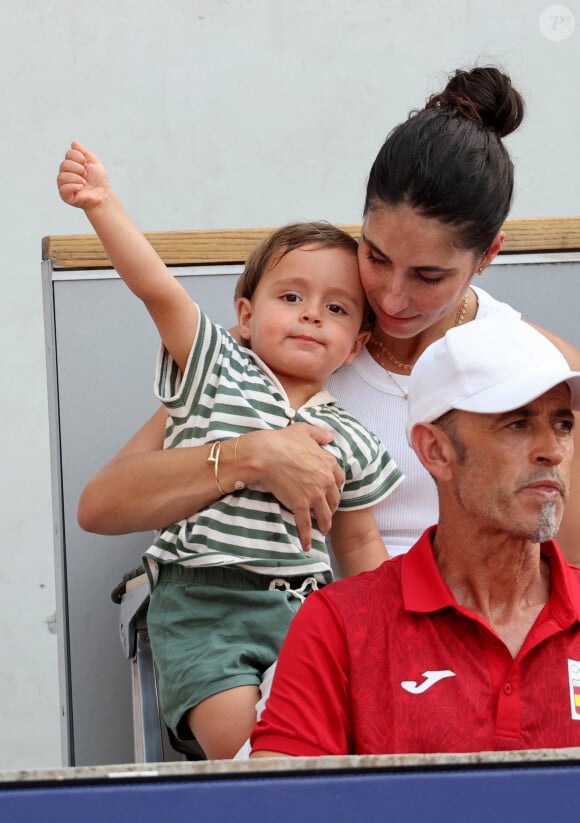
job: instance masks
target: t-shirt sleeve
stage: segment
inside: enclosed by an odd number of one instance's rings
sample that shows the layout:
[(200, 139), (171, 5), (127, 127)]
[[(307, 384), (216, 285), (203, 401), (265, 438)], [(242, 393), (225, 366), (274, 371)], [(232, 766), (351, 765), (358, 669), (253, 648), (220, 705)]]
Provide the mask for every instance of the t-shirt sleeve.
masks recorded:
[(404, 475), (386, 449), (376, 436), (368, 431), (357, 421), (352, 421), (349, 436), (341, 441), (344, 455), (343, 467), (346, 476), (338, 508), (342, 510), (355, 510), (373, 506), (390, 495), (404, 479)]
[(209, 375), (214, 370), (221, 351), (225, 332), (219, 327), (213, 324), (203, 312), (199, 309), (199, 320), (196, 333), (183, 375), (172, 356), (162, 344), (158, 355), (154, 388), (156, 395), (173, 417), (180, 418), (189, 416), (191, 409), (198, 406)]
[(281, 650), (270, 695), (261, 720), (256, 724), (251, 737), (252, 751), (271, 751), (292, 756), (314, 756), (347, 754), (352, 752), (352, 721), (349, 693), (348, 657), (342, 620), (322, 591), (309, 596), (294, 618)]

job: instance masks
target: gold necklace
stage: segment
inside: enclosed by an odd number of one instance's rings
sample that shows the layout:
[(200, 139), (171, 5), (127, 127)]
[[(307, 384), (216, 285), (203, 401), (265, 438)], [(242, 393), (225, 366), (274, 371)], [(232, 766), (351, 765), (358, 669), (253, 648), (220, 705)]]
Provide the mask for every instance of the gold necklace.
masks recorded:
[[(381, 339), (377, 337), (373, 334), (369, 342), (379, 356), (382, 354), (398, 368), (410, 374), (413, 369), (414, 363), (404, 363), (400, 360), (391, 352), (387, 348)], [(469, 288), (465, 293), (455, 316), (455, 321), (454, 326), (460, 326), (464, 322), (467, 311), (467, 302), (469, 299)], [(387, 367), (382, 362), (381, 365)]]
[(391, 371), (387, 369), (386, 373), (391, 380), (396, 386), (399, 390), (404, 400), (408, 400), (408, 390), (403, 387), (399, 381), (395, 379), (394, 375)]
[[(372, 347), (378, 355), (379, 362), (382, 360), (381, 355), (383, 355), (393, 364), (398, 368), (409, 374), (411, 373), (414, 364), (404, 363), (397, 358), (389, 351), (381, 340), (373, 334), (369, 342)], [(466, 316), (469, 293), (469, 289), (464, 295), (459, 307), (455, 318), (454, 327), (461, 325), (464, 321)], [(385, 363), (380, 363), (389, 371)], [(402, 386), (398, 387), (403, 391)]]
[[(400, 369), (410, 374), (413, 364), (406, 364), (399, 360), (386, 348), (381, 340), (374, 335), (372, 335), (369, 343), (378, 355), (379, 363), (382, 359), (383, 354), (389, 361)], [(387, 369), (386, 363), (382, 362), (380, 363)]]
[(454, 326), (456, 327), (461, 325), (464, 321), (466, 316), (467, 310), (468, 300), (469, 294), (469, 290), (467, 290), (462, 300), (456, 315)]
[[(375, 357), (380, 366), (383, 367), (387, 375), (399, 390), (404, 400), (408, 400), (408, 392), (395, 377), (388, 367), (388, 363), (385, 363), (382, 356), (383, 352), (388, 355), (389, 353), (380, 343), (380, 341), (376, 338), (372, 337), (368, 344), (378, 343), (377, 347), (375, 351)], [(401, 364), (403, 367), (405, 364)]]

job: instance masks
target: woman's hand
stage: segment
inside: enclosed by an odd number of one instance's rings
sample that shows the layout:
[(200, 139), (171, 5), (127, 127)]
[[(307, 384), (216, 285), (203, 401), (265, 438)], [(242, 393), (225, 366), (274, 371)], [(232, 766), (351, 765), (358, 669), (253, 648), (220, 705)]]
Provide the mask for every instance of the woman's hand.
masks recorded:
[[(103, 534), (116, 534), (157, 529), (190, 516), (215, 502), (219, 497), (212, 465), (207, 463), (208, 445), (162, 450), (166, 413), (160, 409), (106, 465), (91, 479), (81, 494), (78, 510), (78, 519), (82, 529)], [(338, 505), (344, 475), (333, 456), (320, 446), (332, 442), (332, 433), (299, 422), (277, 431), (266, 430), (247, 433), (238, 442), (238, 450), (234, 452), (234, 439), (223, 444), (220, 457), (220, 484), (227, 490), (233, 489), (236, 480), (241, 479), (248, 485), (270, 492), (295, 515), (297, 527), (304, 549), (311, 547), (312, 515), (325, 535), (330, 529), (333, 514)]]
[(238, 475), (249, 485), (271, 493), (294, 514), (301, 542), (306, 551), (311, 547), (312, 517), (316, 519), (318, 527), (324, 535), (330, 531), (333, 515), (339, 503), (340, 493), (345, 477), (335, 458), (321, 447), (333, 441), (332, 433), (305, 423), (295, 423), (281, 430), (265, 430), (245, 434), (237, 446)]

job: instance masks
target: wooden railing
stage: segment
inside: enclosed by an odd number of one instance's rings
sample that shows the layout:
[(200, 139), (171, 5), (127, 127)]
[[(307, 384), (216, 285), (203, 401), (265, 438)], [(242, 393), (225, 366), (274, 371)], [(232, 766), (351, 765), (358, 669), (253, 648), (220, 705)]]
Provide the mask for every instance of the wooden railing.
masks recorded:
[[(176, 231), (145, 234), (167, 265), (189, 265), (243, 263), (251, 252), (274, 229), (268, 228), (247, 229)], [(501, 252), (515, 254), (537, 252), (580, 251), (580, 217), (556, 217), (552, 218), (509, 218), (503, 226), (507, 236)], [(97, 236), (93, 234), (51, 236), (43, 238), (42, 255), (45, 260), (52, 259), (53, 269), (80, 269), (109, 268), (111, 264)], [(358, 239), (361, 228), (360, 224), (341, 226)]]

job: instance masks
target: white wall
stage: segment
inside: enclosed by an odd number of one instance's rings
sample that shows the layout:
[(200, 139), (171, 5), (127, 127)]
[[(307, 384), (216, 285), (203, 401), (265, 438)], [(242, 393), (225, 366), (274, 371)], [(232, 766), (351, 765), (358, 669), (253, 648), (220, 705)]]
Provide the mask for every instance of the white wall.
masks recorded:
[[(61, 157), (71, 138), (83, 141), (104, 159), (128, 208), (144, 231), (273, 225), (299, 218), (325, 218), (338, 222), (359, 221), (364, 183), (370, 162), (388, 130), (443, 83), (446, 72), (464, 64), (499, 62), (512, 76), (528, 101), (528, 117), (522, 130), (508, 141), (517, 164), (516, 216), (570, 215), (580, 213), (580, 111), (577, 79), (580, 74), (580, 0), (568, 0), (579, 26), (566, 40), (552, 41), (540, 32), (537, 18), (550, 3), (533, 0), (438, 0), (166, 0), (3, 0), (0, 11), (1, 217), (4, 284), (0, 308), (0, 423), (1, 427), (0, 516), (4, 564), (0, 568), (0, 768), (45, 767), (61, 764), (56, 639), (49, 629), (55, 606), (45, 361), (40, 272), (41, 236), (89, 231), (82, 215), (59, 203), (54, 180)], [(555, 32), (567, 24), (553, 19)]]

